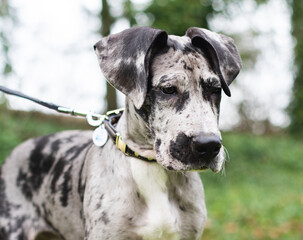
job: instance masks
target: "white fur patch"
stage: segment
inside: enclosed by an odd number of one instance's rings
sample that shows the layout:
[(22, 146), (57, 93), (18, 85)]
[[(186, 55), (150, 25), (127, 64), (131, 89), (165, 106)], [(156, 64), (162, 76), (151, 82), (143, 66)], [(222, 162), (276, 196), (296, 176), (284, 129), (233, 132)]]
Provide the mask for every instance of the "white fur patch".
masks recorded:
[(151, 164), (143, 161), (139, 161), (136, 159), (131, 159), (131, 171), (140, 193), (144, 198), (147, 205), (147, 212), (141, 227), (138, 230), (138, 234), (142, 236), (144, 240), (154, 240), (159, 239), (172, 240), (176, 240), (180, 239), (178, 233), (179, 229), (177, 224), (179, 216), (177, 210), (169, 201), (167, 186), (167, 174), (163, 167), (156, 163)]

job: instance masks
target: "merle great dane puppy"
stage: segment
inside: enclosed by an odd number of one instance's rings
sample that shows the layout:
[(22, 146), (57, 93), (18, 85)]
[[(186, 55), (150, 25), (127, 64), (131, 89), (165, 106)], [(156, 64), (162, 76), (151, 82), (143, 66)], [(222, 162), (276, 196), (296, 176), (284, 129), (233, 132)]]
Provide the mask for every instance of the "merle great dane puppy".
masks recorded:
[(215, 172), (220, 171), (224, 163), (224, 151), (218, 125), (221, 91), (230, 96), (229, 85), (240, 71), (241, 63), (238, 51), (229, 37), (199, 28), (189, 28), (184, 37), (169, 35), (164, 31), (148, 27), (136, 27), (104, 38), (96, 44), (95, 48), (102, 71), (111, 84), (126, 95), (126, 108), (116, 127), (128, 147), (145, 157), (155, 159), (155, 163), (124, 155), (110, 140), (102, 148), (92, 144), (90, 131), (69, 131), (41, 137), (29, 140), (17, 147), (6, 160), (0, 171), (0, 240), (88, 239), (113, 240), (142, 239), (189, 240), (200, 239), (206, 220), (203, 186), (198, 173), (190, 170), (202, 170), (208, 168)]

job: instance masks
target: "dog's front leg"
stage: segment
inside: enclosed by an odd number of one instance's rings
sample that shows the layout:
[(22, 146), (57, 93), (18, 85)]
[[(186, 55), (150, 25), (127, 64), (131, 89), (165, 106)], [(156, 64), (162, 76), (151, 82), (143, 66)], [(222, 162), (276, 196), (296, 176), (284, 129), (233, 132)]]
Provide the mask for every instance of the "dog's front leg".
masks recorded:
[(106, 145), (102, 148), (93, 147), (87, 156), (85, 171), (86, 179), (83, 204), (83, 213), (85, 228), (85, 240), (108, 239), (122, 240), (129, 239), (143, 239), (136, 234), (137, 223), (141, 221), (140, 217), (145, 205), (144, 200), (141, 195), (137, 192), (135, 183), (132, 177), (129, 161), (109, 140)]

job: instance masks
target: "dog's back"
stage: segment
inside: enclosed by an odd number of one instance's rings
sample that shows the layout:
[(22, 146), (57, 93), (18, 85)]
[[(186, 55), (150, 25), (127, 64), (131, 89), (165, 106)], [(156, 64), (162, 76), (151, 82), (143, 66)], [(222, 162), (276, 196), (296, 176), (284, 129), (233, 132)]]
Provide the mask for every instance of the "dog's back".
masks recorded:
[[(68, 227), (69, 231), (74, 235), (78, 235), (79, 239), (83, 239), (83, 223), (78, 221), (83, 217), (70, 217), (70, 213), (82, 215), (82, 207), (83, 195), (81, 187), (81, 173), (84, 162), (85, 156), (92, 143), (91, 138), (91, 132), (77, 131), (66, 131), (29, 140), (18, 146), (5, 161), (1, 168), (0, 175), (0, 240), (13, 239), (30, 239), (36, 235), (36, 230), (46, 232), (55, 230), (62, 224)], [(24, 229), (30, 229), (30, 232), (24, 232)], [(63, 235), (68, 236), (68, 231)], [(79, 193), (77, 195), (70, 193)]]

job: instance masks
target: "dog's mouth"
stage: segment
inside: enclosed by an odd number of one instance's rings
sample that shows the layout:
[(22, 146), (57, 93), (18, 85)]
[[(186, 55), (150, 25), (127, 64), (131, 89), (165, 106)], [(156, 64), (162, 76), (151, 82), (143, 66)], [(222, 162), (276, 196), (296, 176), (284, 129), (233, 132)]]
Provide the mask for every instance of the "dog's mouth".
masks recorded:
[(203, 165), (198, 167), (194, 166), (185, 167), (189, 170), (184, 170), (187, 171), (195, 171), (200, 172), (208, 170), (208, 169), (215, 173), (219, 172), (221, 170), (222, 166), (221, 166), (217, 163), (214, 162), (216, 161), (212, 162), (208, 165)]
[(208, 169), (215, 173), (219, 172), (222, 168), (225, 160), (224, 155), (224, 153), (219, 155), (215, 158), (210, 161), (205, 161), (202, 159), (198, 159), (192, 158), (193, 160), (194, 161), (185, 163), (177, 159), (171, 158), (171, 156), (164, 157), (159, 154), (157, 154), (157, 162), (162, 165), (162, 166), (168, 170), (173, 171), (179, 171), (183, 172), (190, 171), (195, 171), (200, 172), (208, 170)]
[(184, 133), (180, 132), (175, 139), (170, 141), (158, 140), (155, 141), (154, 150), (155, 148), (157, 162), (165, 168), (169, 170), (176, 171), (204, 171), (208, 169), (216, 173), (222, 169), (225, 159), (224, 148), (222, 144), (221, 138), (214, 134), (200, 134), (193, 136), (188, 136)]

